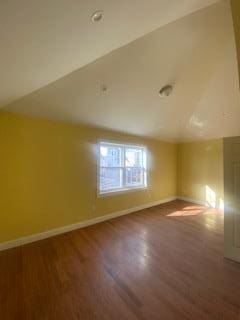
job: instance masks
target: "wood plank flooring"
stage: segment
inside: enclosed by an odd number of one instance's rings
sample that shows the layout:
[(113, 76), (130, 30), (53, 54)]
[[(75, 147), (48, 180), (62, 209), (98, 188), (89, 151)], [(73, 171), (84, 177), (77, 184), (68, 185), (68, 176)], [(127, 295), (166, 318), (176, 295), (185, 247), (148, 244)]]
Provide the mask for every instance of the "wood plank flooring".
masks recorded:
[(180, 201), (175, 201), (168, 204), (158, 206), (82, 229), (0, 253), (0, 319), (5, 320), (64, 320), (88, 319), (125, 320), (184, 320), (240, 320), (240, 265), (223, 258), (223, 216), (219, 211)]

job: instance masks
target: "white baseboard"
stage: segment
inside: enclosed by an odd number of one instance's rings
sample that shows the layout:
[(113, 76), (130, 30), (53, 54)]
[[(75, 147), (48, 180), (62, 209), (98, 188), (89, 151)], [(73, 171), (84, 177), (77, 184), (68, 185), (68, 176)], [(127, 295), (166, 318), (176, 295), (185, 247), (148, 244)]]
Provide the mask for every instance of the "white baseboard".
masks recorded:
[(175, 200), (179, 197), (172, 197), (165, 199), (148, 203), (138, 206), (124, 210), (112, 213), (96, 218), (61, 227), (45, 231), (41, 233), (31, 235), (12, 240), (6, 242), (0, 243), (0, 251), (16, 247), (44, 239), (71, 231), (89, 226), (95, 224), (131, 213), (148, 208)]
[(178, 195), (177, 199), (193, 203), (207, 207), (211, 207), (210, 206), (207, 202), (191, 198), (179, 196)]

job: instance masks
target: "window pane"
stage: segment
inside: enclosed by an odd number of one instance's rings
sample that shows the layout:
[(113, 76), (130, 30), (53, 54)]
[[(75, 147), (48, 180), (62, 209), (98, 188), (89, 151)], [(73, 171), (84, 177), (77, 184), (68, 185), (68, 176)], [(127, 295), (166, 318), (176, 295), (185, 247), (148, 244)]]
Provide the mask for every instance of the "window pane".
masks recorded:
[(99, 190), (100, 194), (115, 191), (131, 189), (147, 186), (147, 156), (146, 149), (142, 147), (121, 144), (101, 141), (99, 147)]
[(130, 167), (142, 167), (142, 166), (143, 160), (142, 162), (143, 154), (142, 149), (132, 148), (126, 148), (125, 151), (125, 166)]
[(100, 148), (100, 166), (103, 167), (118, 167), (122, 165), (121, 161), (122, 157), (122, 151), (121, 147), (113, 146), (101, 145)]
[(143, 169), (137, 168), (126, 168), (125, 171), (125, 180), (126, 186), (142, 186), (143, 184)]
[(100, 190), (103, 191), (114, 189), (117, 189), (122, 187), (122, 169), (114, 168), (101, 168), (100, 171)]

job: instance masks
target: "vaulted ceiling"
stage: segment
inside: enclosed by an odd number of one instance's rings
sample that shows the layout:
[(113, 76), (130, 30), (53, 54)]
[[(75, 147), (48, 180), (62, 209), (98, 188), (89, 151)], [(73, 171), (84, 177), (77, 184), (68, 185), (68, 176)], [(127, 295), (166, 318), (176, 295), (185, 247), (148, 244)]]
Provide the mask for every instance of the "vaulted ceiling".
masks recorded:
[[(239, 135), (240, 101), (236, 54), (230, 6), (228, 1), (177, 0), (121, 1), (82, 1), (66, 0), (46, 1), (10, 0), (0, 4), (0, 36), (1, 40), (0, 65), (1, 70), (0, 103), (4, 110), (64, 121), (81, 123), (172, 141), (182, 141)], [(167, 98), (159, 97), (158, 92), (161, 87), (169, 83), (173, 85), (173, 93)], [(102, 9), (104, 13), (104, 20), (93, 24), (90, 20), (91, 13), (96, 9)]]

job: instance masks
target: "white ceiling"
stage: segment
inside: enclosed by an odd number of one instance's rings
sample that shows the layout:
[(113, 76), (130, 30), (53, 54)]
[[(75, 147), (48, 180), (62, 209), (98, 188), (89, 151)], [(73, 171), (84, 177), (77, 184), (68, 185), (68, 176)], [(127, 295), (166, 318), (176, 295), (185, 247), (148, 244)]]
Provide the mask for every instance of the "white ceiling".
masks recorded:
[[(23, 50), (19, 42), (11, 40), (12, 45), (19, 47), (24, 60), (23, 66), (19, 61), (19, 51), (14, 51), (18, 58), (15, 62), (15, 68), (11, 68), (6, 86), (0, 87), (0, 96), (3, 101), (10, 101), (46, 84), (44, 87), (8, 105), (5, 110), (53, 119), (81, 123), (172, 141), (182, 141), (215, 138), (240, 134), (239, 120), (240, 116), (240, 99), (236, 56), (231, 15), (229, 1), (222, 1), (166, 25), (166, 23), (197, 9), (199, 7), (216, 1), (137, 1), (110, 1), (89, 3), (58, 0), (59, 6), (55, 15), (54, 7), (44, 6), (45, 1), (37, 3), (34, 11), (46, 12), (35, 16), (36, 24), (33, 17), (30, 22), (31, 30), (26, 37)], [(97, 8), (104, 8), (104, 20), (96, 25), (89, 22), (89, 15)], [(163, 99), (158, 96), (158, 90), (167, 83), (173, 84), (174, 90), (170, 97)], [(119, 46), (122, 47), (85, 66), (89, 62)], [(83, 67), (52, 83), (48, 83), (79, 67)], [(134, 41), (131, 40), (158, 27), (163, 26)], [(101, 91), (102, 85), (107, 85), (108, 89), (105, 93)], [(7, 72), (7, 61), (0, 60)], [(34, 33), (36, 37), (35, 42), (30, 39)], [(78, 2), (80, 12), (75, 13)], [(24, 14), (29, 16), (29, 11), (25, 9)], [(55, 19), (50, 23), (50, 17)], [(41, 27), (47, 32), (42, 32)]]
[[(0, 42), (1, 46), (0, 55), (0, 107), (50, 83), (112, 51), (157, 28), (217, 1), (216, 0), (108, 0), (9, 0), (0, 2)], [(96, 9), (104, 10), (104, 18), (100, 25), (91, 23), (90, 17)]]

